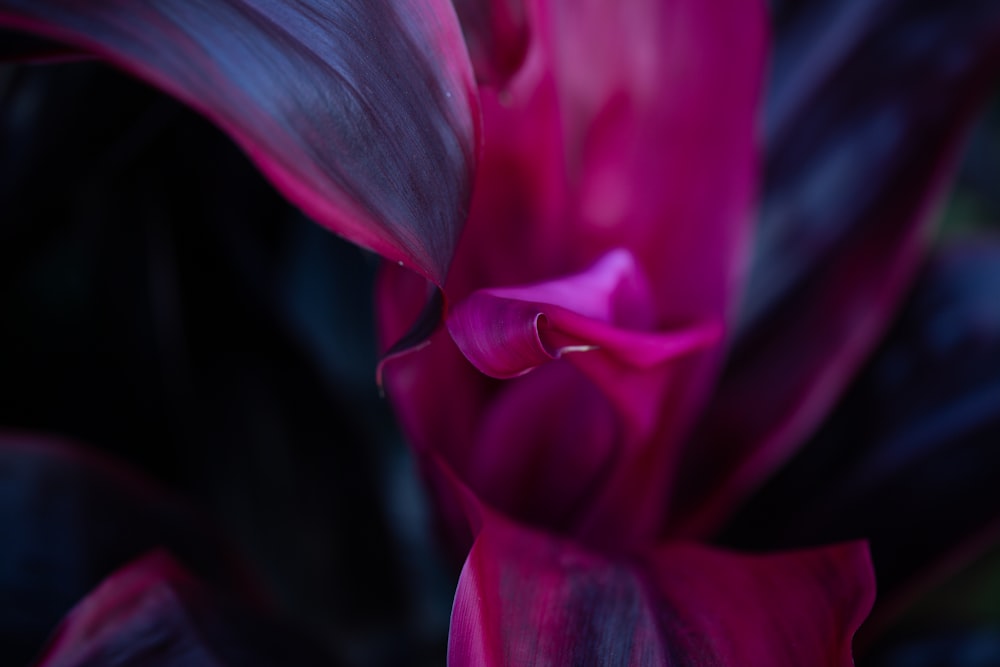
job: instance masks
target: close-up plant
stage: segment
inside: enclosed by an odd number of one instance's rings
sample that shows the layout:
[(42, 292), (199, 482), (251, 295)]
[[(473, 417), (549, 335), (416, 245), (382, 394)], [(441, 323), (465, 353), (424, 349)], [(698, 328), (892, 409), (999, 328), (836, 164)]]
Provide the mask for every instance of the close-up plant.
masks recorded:
[(1000, 71), (1000, 6), (992, 0), (865, 0), (775, 1), (619, 0), (149, 1), (0, 0), (0, 528), (0, 652), (11, 665), (578, 665), (971, 667), (1000, 664), (1000, 498), (994, 490), (1000, 475), (1000, 118), (993, 102)]

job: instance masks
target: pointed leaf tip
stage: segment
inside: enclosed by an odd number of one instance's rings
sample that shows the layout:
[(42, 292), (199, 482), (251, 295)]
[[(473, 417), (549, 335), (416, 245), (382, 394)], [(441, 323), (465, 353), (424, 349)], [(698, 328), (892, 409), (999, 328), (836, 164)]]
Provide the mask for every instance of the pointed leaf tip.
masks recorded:
[(394, 261), (401, 261), (441, 286), (467, 213), (478, 141), (478, 100), (471, 68), (453, 8), (447, 0), (418, 0), (272, 3), (255, 0), (223, 0), (206, 4), (176, 0), (75, 2), (71, 0), (0, 0), (0, 27), (32, 33), (95, 54), (161, 88), (208, 116), (238, 143), (281, 192), (323, 226)]

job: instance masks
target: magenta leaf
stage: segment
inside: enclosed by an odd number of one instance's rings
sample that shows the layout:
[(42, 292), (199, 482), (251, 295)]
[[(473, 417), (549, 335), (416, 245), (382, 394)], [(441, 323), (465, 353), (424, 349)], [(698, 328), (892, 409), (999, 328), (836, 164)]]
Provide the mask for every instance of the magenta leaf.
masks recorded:
[(480, 290), (457, 305), (447, 319), (448, 329), (460, 350), (481, 371), (498, 379), (520, 376), (549, 361), (565, 357), (593, 380), (625, 418), (627, 428), (646, 437), (651, 435), (673, 376), (671, 362), (716, 344), (721, 339), (721, 324), (705, 324), (666, 332), (654, 331), (652, 290), (630, 252), (622, 249), (611, 251), (583, 273), (549, 282), (520, 287), (508, 287)]
[(945, 3), (877, 1), (803, 3), (780, 24), (775, 79), (769, 106), (768, 160), (763, 211), (740, 331), (718, 390), (687, 453), (673, 530), (688, 535), (707, 535), (813, 432), (885, 332), (925, 253), (930, 230), (970, 124), (1000, 72), (1000, 4), (987, 0)]
[(148, 667), (267, 667), (292, 664), (313, 667), (329, 667), (332, 663), (302, 637), (258, 614), (249, 608), (218, 597), (184, 570), (166, 552), (154, 552), (116, 571), (74, 608), (60, 625), (35, 667), (123, 667), (137, 665)]
[[(656, 323), (727, 319), (744, 254), (757, 171), (756, 116), (766, 46), (763, 7), (754, 2), (709, 8), (694, 2), (665, 3), (645, 0), (625, 4), (596, 0), (586, 2), (535, 3), (533, 52), (505, 102), (489, 97), (483, 171), (463, 252), (471, 263), (462, 284), (474, 289), (549, 280), (582, 271), (611, 249), (619, 247), (630, 250), (652, 283)], [(504, 245), (502, 235), (522, 246), (522, 254), (484, 264), (483, 256)]]
[[(477, 493), (526, 523), (574, 534), (593, 545), (643, 542), (660, 531), (678, 450), (715, 377), (723, 346), (710, 341), (730, 320), (744, 264), (757, 172), (756, 115), (767, 47), (763, 3), (633, 2), (526, 2), (530, 39), (525, 62), (502, 94), (483, 92), (484, 144), (470, 216), (445, 289), (455, 309), (448, 320), (451, 337), (439, 333), (424, 350), (387, 367), (387, 390), (409, 438), (419, 450), (436, 450)], [(382, 274), (378, 305), (383, 340), (396, 341), (416, 315), (422, 287), (390, 265)], [(604, 287), (589, 293), (580, 284), (636, 283), (617, 295)], [(507, 381), (484, 378), (463, 357), (463, 350), (478, 367)], [(629, 257), (627, 271), (604, 262), (615, 256)]]
[(939, 250), (922, 275), (889, 336), (816, 436), (735, 515), (722, 537), (726, 543), (747, 548), (783, 548), (860, 538), (869, 539), (880, 588), (879, 616), (883, 619), (919, 587), (929, 585), (995, 542), (1000, 515), (996, 481), (1000, 476), (1000, 333), (1000, 239), (977, 238)]
[(875, 590), (867, 548), (860, 542), (807, 551), (750, 557), (694, 545), (668, 545), (628, 556), (601, 556), (569, 542), (488, 515), (463, 568), (453, 611), (449, 650), (450, 667), (516, 665), (671, 665), (693, 667), (750, 665), (850, 667), (852, 638), (871, 607)]
[(1, 0), (0, 25), (61, 41), (99, 56), (165, 90), (209, 117), (231, 136), (288, 198), (323, 226), (410, 268), (441, 286), (466, 214), (477, 144), (478, 104), (470, 66), (453, 9), (445, 0), (422, 0), (275, 3), (256, 0), (225, 0), (209, 3), (165, 0), (137, 3), (115, 0), (81, 3), (70, 0)]

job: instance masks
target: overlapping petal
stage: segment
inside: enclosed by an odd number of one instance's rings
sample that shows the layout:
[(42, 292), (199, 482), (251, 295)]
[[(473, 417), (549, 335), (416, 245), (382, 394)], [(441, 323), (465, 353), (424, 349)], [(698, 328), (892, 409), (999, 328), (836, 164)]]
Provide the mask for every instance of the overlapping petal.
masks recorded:
[(769, 103), (767, 181), (751, 279), (742, 314), (742, 327), (721, 382), (687, 453), (673, 530), (689, 535), (706, 535), (809, 436), (886, 330), (924, 255), (940, 199), (953, 174), (956, 158), (969, 126), (1000, 71), (1000, 5), (987, 0), (940, 3), (878, 2), (818, 2), (791, 9), (779, 34), (773, 90)]
[(728, 543), (751, 548), (799, 546), (846, 539), (869, 538), (881, 593), (880, 613), (883, 617), (913, 592), (914, 585), (926, 584), (970, 557), (996, 537), (1000, 508), (995, 486), (1000, 472), (1000, 326), (1000, 240), (980, 238), (949, 247), (933, 258), (885, 343), (817, 436), (733, 519), (723, 538)]
[(454, 667), (506, 665), (683, 665), (687, 667), (752, 664), (797, 667), (804, 665), (852, 666), (851, 638), (867, 614), (874, 598), (874, 585), (867, 549), (861, 542), (815, 550), (766, 556), (743, 556), (694, 545), (674, 545), (651, 549), (631, 556), (609, 557), (590, 552), (575, 544), (487, 515), (463, 570), (453, 611), (448, 663)]
[(466, 214), (478, 139), (478, 103), (468, 57), (450, 2), (402, 0), (380, 4), (360, 1), (275, 3), (250, 0), (199, 2), (172, 0), (136, 3), (119, 0), (80, 3), (69, 0), (3, 0), (0, 4), (0, 26), (30, 32), (96, 54), (167, 91), (208, 116), (237, 141), (278, 188), (316, 221), (441, 285)]
[(720, 342), (721, 323), (708, 323), (668, 332), (653, 331), (654, 305), (650, 286), (631, 253), (621, 248), (608, 253), (586, 271), (573, 276), (529, 286), (492, 288), (478, 291), (457, 305), (448, 318), (448, 329), (460, 350), (480, 371), (497, 378), (519, 377), (544, 363), (565, 357), (593, 381), (624, 417), (627, 430), (647, 438), (655, 426), (674, 372), (669, 363)]
[(305, 667), (329, 667), (333, 662), (302, 636), (255, 614), (251, 609), (217, 597), (183, 569), (165, 552), (154, 552), (116, 571), (74, 608), (59, 627), (37, 663), (37, 667), (82, 667), (90, 665), (109, 667), (140, 665), (151, 667), (264, 667), (293, 664)]
[[(523, 65), (502, 96), (484, 92), (484, 148), (470, 218), (445, 289), (455, 306), (449, 318), (449, 332), (477, 365), (499, 376), (513, 376), (551, 358), (561, 348), (601, 346), (599, 353), (572, 353), (505, 383), (480, 377), (445, 334), (434, 337), (431, 346), (387, 369), (387, 388), (408, 435), (418, 448), (439, 451), (476, 492), (524, 520), (610, 544), (646, 539), (659, 529), (677, 446), (710, 386), (722, 346), (707, 341), (728, 322), (743, 266), (752, 195), (756, 181), (756, 110), (765, 49), (764, 9), (756, 2), (710, 7), (695, 2), (527, 2), (531, 43)], [(584, 317), (602, 299), (575, 287), (557, 298), (539, 293), (615, 273), (600, 262), (615, 248), (626, 252), (649, 287), (644, 307), (630, 310), (639, 325), (609, 327), (600, 318)], [(380, 326), (384, 340), (394, 340), (414, 316), (421, 288), (390, 266), (383, 274), (379, 293)], [(645, 355), (647, 360), (673, 355), (669, 377), (623, 378), (622, 369)], [(580, 460), (580, 478), (567, 481), (558, 466)], [(558, 512), (547, 504), (552, 487), (566, 491)], [(484, 327), (485, 319), (500, 315), (509, 328)], [(569, 434), (587, 433), (578, 445)]]

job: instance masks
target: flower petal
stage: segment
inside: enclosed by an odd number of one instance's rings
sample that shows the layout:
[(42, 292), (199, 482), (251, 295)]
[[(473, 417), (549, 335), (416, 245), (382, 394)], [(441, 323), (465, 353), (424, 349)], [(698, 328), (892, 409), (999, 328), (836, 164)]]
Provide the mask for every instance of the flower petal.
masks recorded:
[(824, 2), (803, 5), (778, 35), (777, 71), (770, 107), (767, 189), (741, 331), (716, 394), (688, 451), (674, 530), (686, 535), (706, 535), (813, 431), (885, 331), (924, 256), (929, 230), (971, 122), (1000, 71), (1000, 5), (990, 0), (966, 0), (958, 3)]
[(1000, 240), (978, 240), (949, 248), (936, 256), (922, 277), (888, 339), (817, 436), (734, 518), (724, 536), (726, 543), (753, 548), (779, 548), (861, 538), (870, 540), (881, 593), (879, 609), (886, 614), (918, 585), (927, 585), (996, 540), (1000, 506), (995, 486), (1000, 472), (1000, 340)]
[(1, 0), (0, 26), (31, 32), (90, 51), (156, 85), (207, 115), (230, 135), (289, 199), (326, 227), (397, 262), (402, 262), (441, 286), (466, 214), (477, 141), (477, 100), (470, 66), (451, 4), (443, 0), (398, 0), (389, 3), (349, 2), (270, 3), (257, 0), (226, 0), (210, 3), (163, 0), (139, 3), (111, 0), (83, 4), (67, 0)]
[(329, 666), (332, 662), (303, 638), (256, 615), (245, 606), (229, 603), (214, 596), (164, 552), (154, 552), (115, 572), (73, 609), (60, 626), (37, 663), (37, 667), (82, 667), (90, 665), (142, 665), (150, 667), (219, 667), (223, 665), (261, 667), (292, 664), (313, 667)]
[(220, 586), (232, 589), (245, 587), (240, 571), (228, 556), (222, 541), (195, 515), (150, 482), (76, 445), (20, 434), (7, 433), (0, 436), (0, 528), (0, 600), (0, 653), (12, 664), (25, 664), (38, 650), (51, 630), (67, 609), (116, 568), (152, 548), (162, 545), (174, 550), (185, 562)]
[(628, 557), (606, 557), (488, 514), (459, 579), (449, 642), (450, 666), (603, 664), (608, 665), (683, 665), (692, 667), (724, 665), (851, 666), (851, 639), (867, 614), (875, 594), (867, 548), (861, 543), (769, 556), (743, 556), (692, 545), (671, 545)]

